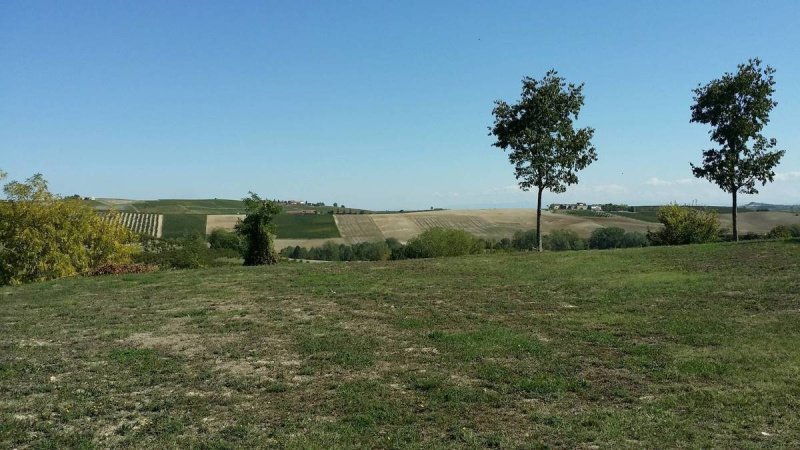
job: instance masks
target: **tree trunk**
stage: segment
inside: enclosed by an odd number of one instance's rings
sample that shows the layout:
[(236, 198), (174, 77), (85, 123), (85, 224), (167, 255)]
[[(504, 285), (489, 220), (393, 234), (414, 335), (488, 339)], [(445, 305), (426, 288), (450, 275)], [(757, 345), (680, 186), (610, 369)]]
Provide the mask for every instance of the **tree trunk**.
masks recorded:
[(541, 206), (543, 187), (538, 189), (537, 213), (536, 236), (537, 245), (538, 249), (538, 252), (542, 252), (543, 248), (542, 246), (541, 231)]
[(738, 189), (734, 189), (732, 193), (732, 217), (733, 237), (733, 241), (738, 242), (739, 238), (738, 238), (737, 215), (737, 193)]

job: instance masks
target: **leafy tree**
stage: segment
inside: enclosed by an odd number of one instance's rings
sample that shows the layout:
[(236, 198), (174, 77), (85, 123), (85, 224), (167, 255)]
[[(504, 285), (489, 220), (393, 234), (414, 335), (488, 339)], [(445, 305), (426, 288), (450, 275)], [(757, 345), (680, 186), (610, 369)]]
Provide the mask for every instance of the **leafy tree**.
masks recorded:
[(605, 227), (601, 228), (598, 228), (592, 231), (589, 240), (589, 247), (593, 249), (607, 249), (620, 248), (624, 246), (625, 234), (625, 230), (618, 227)]
[(738, 241), (737, 209), (737, 193), (757, 194), (756, 181), (763, 185), (773, 181), (775, 167), (785, 153), (785, 150), (769, 151), (777, 145), (776, 139), (768, 139), (760, 133), (769, 121), (769, 113), (778, 104), (772, 99), (775, 83), (773, 76), (775, 70), (769, 66), (762, 68), (760, 60), (756, 58), (738, 66), (737, 74), (727, 73), (722, 77), (694, 90), (694, 104), (691, 108), (691, 122), (707, 124), (713, 128), (709, 131), (711, 139), (719, 147), (703, 151), (703, 163), (698, 166), (690, 164), (695, 177), (708, 179), (732, 196), (733, 239)]
[(548, 250), (556, 251), (579, 250), (587, 249), (587, 242), (581, 238), (573, 230), (555, 230), (543, 237), (543, 246)]
[(492, 112), (495, 119), (489, 135), (495, 135), (496, 141), (493, 145), (505, 151), (510, 150), (509, 159), (515, 168), (515, 175), (522, 190), (527, 191), (533, 188), (538, 190), (536, 235), (538, 250), (542, 251), (541, 230), (541, 204), (542, 192), (546, 189), (555, 193), (565, 192), (567, 186), (578, 183), (577, 171), (582, 170), (598, 158), (591, 141), (594, 131), (591, 127), (575, 129), (574, 124), (584, 103), (583, 85), (567, 84), (564, 78), (558, 76), (556, 70), (549, 70), (541, 80), (525, 77), (522, 81), (523, 86), (520, 101), (514, 105), (498, 99)]
[(223, 229), (219, 228), (213, 230), (208, 237), (208, 241), (211, 249), (222, 249), (241, 250), (241, 240), (239, 234)]
[(482, 250), (477, 239), (466, 231), (454, 229), (434, 228), (425, 231), (416, 237), (408, 241), (405, 251), (407, 258), (427, 258), (455, 256), (477, 253)]
[(514, 233), (511, 242), (511, 247), (518, 250), (532, 250), (538, 247), (538, 235), (537, 230), (533, 229), (531, 230), (523, 231), (519, 230)]
[(649, 245), (649, 242), (646, 235), (642, 233), (638, 232), (626, 232), (623, 239), (623, 243), (622, 247), (628, 248), (639, 247), (645, 247)]
[(274, 231), (273, 217), (281, 212), (281, 207), (273, 201), (261, 199), (257, 194), (250, 192), (250, 196), (243, 199), (246, 212), (246, 217), (236, 225), (236, 231), (243, 239), (244, 243), (243, 250), (244, 264), (248, 266), (274, 264), (278, 262), (278, 255), (274, 247), (273, 235)]
[(79, 200), (61, 198), (49, 192), (46, 180), (39, 173), (22, 182), (14, 181), (5, 184), (4, 191), (7, 201), (0, 201), (0, 284), (16, 284), (46, 280), (87, 273), (100, 266), (128, 264), (133, 252), (134, 235), (119, 223), (113, 211), (104, 217)]
[(717, 240), (719, 235), (719, 224), (716, 210), (705, 211), (693, 208), (683, 207), (676, 204), (660, 207), (657, 214), (657, 218), (665, 226), (656, 232), (648, 232), (647, 237), (653, 245), (679, 245), (709, 242)]

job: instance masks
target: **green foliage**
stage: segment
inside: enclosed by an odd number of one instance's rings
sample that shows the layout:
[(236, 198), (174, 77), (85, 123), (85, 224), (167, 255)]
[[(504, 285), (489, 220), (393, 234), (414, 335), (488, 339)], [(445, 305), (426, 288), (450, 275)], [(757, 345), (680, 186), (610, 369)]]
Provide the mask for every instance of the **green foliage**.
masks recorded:
[(492, 112), (495, 119), (489, 135), (495, 135), (496, 141), (493, 145), (505, 151), (509, 150), (509, 160), (515, 168), (515, 175), (522, 190), (538, 189), (537, 210), (537, 240), (541, 252), (541, 197), (544, 189), (557, 193), (564, 192), (567, 186), (578, 183), (577, 173), (597, 159), (595, 148), (591, 143), (594, 130), (590, 127), (575, 129), (574, 124), (584, 103), (583, 85), (568, 84), (555, 70), (549, 70), (541, 80), (525, 77), (522, 81), (523, 86), (520, 101), (513, 105), (501, 100), (496, 101)]
[(587, 241), (581, 238), (573, 230), (554, 230), (554, 231), (543, 237), (543, 248), (547, 250), (556, 251), (583, 250), (587, 248)]
[(517, 231), (515, 232), (511, 241), (511, 248), (518, 250), (533, 250), (537, 249), (538, 238), (538, 234), (536, 228), (531, 230), (523, 231)]
[(658, 219), (665, 226), (656, 232), (648, 232), (647, 237), (653, 245), (679, 245), (717, 241), (720, 230), (716, 211), (707, 211), (680, 206), (675, 203), (661, 208), (658, 213)]
[[(767, 233), (766, 237), (770, 239), (785, 239), (789, 238), (794, 237), (791, 228), (785, 225), (778, 225), (773, 228)], [(800, 226), (795, 225), (796, 226), (800, 232)]]
[(428, 258), (465, 255), (481, 252), (482, 248), (478, 239), (465, 231), (453, 229), (434, 228), (425, 231), (418, 236), (408, 241), (405, 250), (405, 254), (407, 258)]
[(590, 249), (607, 249), (622, 248), (643, 247), (650, 245), (647, 236), (638, 232), (627, 232), (623, 229), (618, 227), (606, 227), (593, 230), (588, 243)]
[(351, 245), (341, 244), (337, 244), (331, 241), (328, 241), (320, 247), (314, 247), (310, 249), (306, 249), (298, 246), (294, 247), (287, 247), (281, 250), (280, 255), (286, 257), (296, 259), (306, 259), (330, 261), (381, 261), (390, 259), (392, 251), (386, 242), (364, 242)]
[(46, 280), (86, 273), (101, 265), (129, 263), (134, 235), (116, 221), (112, 211), (107, 217), (103, 217), (79, 200), (59, 198), (49, 192), (47, 182), (39, 173), (22, 182), (12, 181), (3, 188), (8, 200), (0, 202), (0, 284), (16, 284)]
[(227, 249), (239, 251), (242, 249), (242, 245), (240, 237), (237, 233), (222, 229), (214, 229), (207, 238), (211, 249)]
[(278, 255), (274, 248), (273, 236), (274, 232), (273, 217), (281, 212), (281, 207), (274, 202), (262, 199), (256, 194), (250, 191), (250, 196), (242, 200), (246, 209), (246, 217), (236, 225), (236, 231), (243, 239), (244, 243), (243, 250), (244, 264), (249, 266), (256, 265), (275, 264), (278, 260)]
[(625, 230), (618, 227), (605, 227), (603, 228), (598, 228), (592, 231), (589, 240), (589, 247), (593, 249), (610, 249), (623, 247), (625, 236)]
[(727, 73), (722, 77), (694, 90), (695, 95), (691, 121), (711, 125), (710, 138), (719, 147), (703, 151), (703, 163), (699, 166), (691, 165), (693, 173), (697, 178), (705, 178), (714, 183), (732, 196), (734, 240), (738, 238), (736, 217), (737, 193), (757, 194), (756, 182), (765, 184), (774, 180), (774, 168), (785, 154), (785, 150), (771, 151), (777, 144), (776, 138), (768, 139), (760, 133), (769, 121), (769, 114), (777, 104), (773, 99), (775, 81), (773, 75), (775, 71), (770, 65), (762, 69), (760, 60), (756, 58), (738, 66), (738, 73)]
[(134, 259), (140, 263), (156, 265), (163, 269), (195, 269), (210, 266), (213, 258), (206, 245), (205, 238), (198, 234), (182, 238), (168, 239), (147, 239), (143, 241), (142, 247), (143, 251), (134, 255)]

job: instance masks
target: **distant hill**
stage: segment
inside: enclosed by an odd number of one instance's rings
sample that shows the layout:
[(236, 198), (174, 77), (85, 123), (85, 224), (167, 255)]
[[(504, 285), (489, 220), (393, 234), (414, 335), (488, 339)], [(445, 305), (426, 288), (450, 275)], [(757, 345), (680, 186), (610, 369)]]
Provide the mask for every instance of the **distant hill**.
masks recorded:
[(756, 211), (776, 211), (799, 212), (800, 210), (800, 205), (782, 205), (762, 203), (755, 202), (751, 202), (741, 207), (744, 209)]

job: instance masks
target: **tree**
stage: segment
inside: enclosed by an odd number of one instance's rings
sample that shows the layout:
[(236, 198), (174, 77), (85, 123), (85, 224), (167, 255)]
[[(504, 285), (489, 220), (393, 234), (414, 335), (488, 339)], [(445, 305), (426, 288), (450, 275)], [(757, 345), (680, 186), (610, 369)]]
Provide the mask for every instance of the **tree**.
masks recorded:
[(0, 201), (0, 284), (16, 284), (46, 280), (88, 273), (103, 265), (129, 263), (133, 249), (134, 235), (116, 219), (113, 211), (103, 217), (81, 201), (73, 199), (63, 199), (51, 193), (43, 176), (38, 173), (23, 182), (13, 181), (4, 185), (5, 201)]
[(775, 71), (770, 65), (762, 68), (760, 59), (756, 58), (738, 66), (738, 73), (732, 74), (727, 72), (724, 76), (694, 90), (694, 104), (691, 108), (691, 122), (711, 125), (710, 137), (719, 147), (703, 151), (703, 163), (699, 166), (690, 163), (695, 177), (708, 179), (732, 196), (733, 239), (738, 242), (737, 211), (737, 193), (757, 194), (756, 182), (760, 182), (762, 186), (773, 181), (774, 175), (773, 169), (779, 162), (785, 151), (769, 151), (777, 145), (776, 139), (768, 139), (760, 133), (769, 121), (769, 113), (778, 104), (772, 98), (775, 82), (773, 78)]
[(274, 264), (278, 262), (278, 255), (275, 250), (273, 238), (274, 230), (273, 217), (281, 212), (281, 207), (273, 201), (261, 199), (257, 194), (250, 192), (250, 196), (243, 199), (247, 216), (236, 225), (236, 231), (242, 236), (244, 245), (243, 250), (244, 264), (248, 266)]
[(578, 183), (577, 171), (582, 170), (597, 159), (596, 152), (590, 141), (595, 131), (590, 127), (575, 129), (574, 124), (584, 103), (583, 85), (568, 84), (555, 70), (549, 70), (541, 80), (525, 77), (522, 81), (523, 86), (520, 101), (511, 105), (498, 99), (492, 112), (495, 118), (493, 127), (488, 128), (497, 141), (492, 145), (505, 151), (509, 150), (509, 161), (515, 166), (515, 175), (522, 190), (527, 191), (533, 188), (538, 189), (537, 204), (537, 224), (536, 235), (538, 250), (542, 252), (541, 227), (541, 210), (542, 192), (546, 189), (555, 193), (565, 192), (567, 186)]

